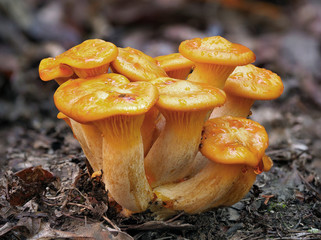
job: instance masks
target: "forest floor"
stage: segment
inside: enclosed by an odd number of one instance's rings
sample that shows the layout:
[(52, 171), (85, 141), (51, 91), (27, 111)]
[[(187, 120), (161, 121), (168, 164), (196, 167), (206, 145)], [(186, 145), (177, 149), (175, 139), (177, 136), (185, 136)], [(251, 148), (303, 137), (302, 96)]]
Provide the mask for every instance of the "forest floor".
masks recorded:
[[(152, 11), (147, 15), (144, 1), (139, 1), (139, 7), (125, 6), (120, 14), (126, 17), (119, 20), (112, 10), (118, 8), (120, 3), (113, 2), (107, 11), (111, 25), (104, 25), (104, 34), (95, 28), (97, 20), (101, 24), (101, 14), (92, 14), (101, 9), (97, 6), (90, 8), (82, 1), (74, 9), (91, 9), (92, 20), (85, 29), (79, 30), (83, 19), (70, 14), (73, 23), (67, 27), (57, 20), (56, 27), (44, 38), (43, 32), (51, 26), (41, 25), (50, 22), (42, 21), (38, 29), (26, 28), (28, 17), (34, 16), (36, 22), (41, 17), (53, 17), (44, 10), (61, 8), (62, 2), (41, 4), (30, 0), (31, 10), (23, 12), (25, 18), (13, 18), (21, 5), (15, 5), (15, 11), (6, 10), (7, 19), (3, 22), (15, 24), (0, 26), (1, 33), (6, 33), (6, 39), (1, 37), (0, 99), (0, 239), (81, 239), (85, 238), (100, 239), (321, 239), (321, 75), (320, 70), (321, 10), (320, 1), (285, 1), (280, 5), (268, 5), (271, 11), (257, 13), (255, 9), (236, 9), (231, 6), (209, 5), (216, 9), (218, 19), (209, 17), (209, 13), (199, 16), (207, 5), (186, 0), (187, 7), (170, 6), (170, 11), (165, 7), (170, 2), (158, 0), (161, 7), (147, 8)], [(54, 108), (52, 95), (56, 87), (55, 83), (42, 83), (38, 77), (37, 68), (41, 59), (63, 48), (71, 47), (66, 42), (78, 41), (85, 30), (88, 38), (93, 37), (106, 38), (120, 46), (132, 46), (154, 56), (176, 51), (179, 41), (199, 36), (222, 34), (231, 41), (247, 43), (257, 56), (256, 66), (267, 68), (281, 75), (285, 88), (284, 92), (278, 100), (267, 102), (256, 102), (252, 110), (252, 119), (262, 124), (269, 134), (270, 145), (266, 153), (273, 159), (274, 165), (271, 171), (259, 175), (249, 194), (238, 203), (230, 207), (215, 209), (204, 213), (192, 215), (181, 212), (166, 220), (160, 220), (150, 211), (125, 217), (116, 205), (109, 202), (103, 185), (98, 179), (90, 180), (84, 156), (78, 143), (65, 123), (56, 119), (57, 112)], [(170, 16), (160, 29), (155, 30), (155, 25), (160, 24), (159, 16), (165, 12)], [(197, 20), (185, 24), (185, 17), (191, 15)]]

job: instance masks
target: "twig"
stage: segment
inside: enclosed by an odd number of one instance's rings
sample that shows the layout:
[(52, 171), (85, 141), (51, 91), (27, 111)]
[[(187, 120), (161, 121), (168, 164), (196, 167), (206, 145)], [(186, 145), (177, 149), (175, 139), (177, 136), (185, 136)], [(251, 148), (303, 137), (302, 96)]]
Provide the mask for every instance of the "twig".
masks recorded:
[(104, 220), (106, 220), (115, 230), (120, 231), (122, 230), (116, 225), (107, 217), (103, 215), (102, 218), (103, 216)]
[(316, 190), (318, 189), (316, 189), (308, 182), (306, 180), (303, 176), (298, 170), (297, 173), (298, 175), (304, 183), (310, 190), (315, 192), (318, 199), (321, 200), (321, 194)]
[(166, 221), (168, 223), (172, 222), (184, 214), (184, 212), (182, 212), (172, 218)]

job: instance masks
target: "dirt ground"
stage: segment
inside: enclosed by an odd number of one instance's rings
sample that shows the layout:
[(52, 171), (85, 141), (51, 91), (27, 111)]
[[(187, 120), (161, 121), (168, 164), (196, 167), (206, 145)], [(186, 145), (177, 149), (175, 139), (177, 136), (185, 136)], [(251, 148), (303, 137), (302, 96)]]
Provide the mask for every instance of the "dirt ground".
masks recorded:
[[(0, 239), (305, 239), (321, 239), (321, 74), (320, 70), (321, 54), (321, 2), (317, 0), (252, 1), (248, 0), (233, 1), (229, 0), (205, 1), (180, 0), (134, 1), (77, 1), (5, 0), (0, 2), (0, 190)], [(254, 51), (257, 57), (255, 65), (269, 69), (281, 76), (286, 89), (280, 98), (270, 102), (255, 102), (251, 118), (265, 126), (270, 138), (270, 146), (267, 153), (275, 163), (270, 172), (259, 175), (255, 184), (248, 195), (238, 203), (230, 207), (215, 209), (201, 214), (189, 215), (182, 212), (166, 220), (160, 220), (150, 211), (126, 217), (121, 214), (117, 205), (108, 202), (108, 198), (100, 179), (90, 180), (84, 156), (78, 143), (65, 123), (56, 119), (57, 111), (54, 106), (52, 97), (57, 85), (53, 82), (42, 82), (39, 78), (37, 69), (42, 58), (54, 56), (88, 38), (100, 38), (112, 42), (121, 47), (131, 46), (153, 56), (176, 52), (180, 42), (189, 38), (220, 35), (233, 42), (242, 43)]]

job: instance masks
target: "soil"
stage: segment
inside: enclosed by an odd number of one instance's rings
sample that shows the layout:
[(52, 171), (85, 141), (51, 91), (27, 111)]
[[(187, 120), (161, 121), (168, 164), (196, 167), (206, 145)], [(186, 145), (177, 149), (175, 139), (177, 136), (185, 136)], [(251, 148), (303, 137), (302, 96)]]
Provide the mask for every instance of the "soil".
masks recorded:
[[(0, 227), (0, 239), (225, 239), (321, 239), (321, 74), (320, 70), (321, 52), (321, 1), (259, 1), (241, 0), (239, 5), (229, 1), (158, 0), (149, 5), (144, 1), (112, 1), (106, 6), (99, 1), (52, 1), (23, 0), (19, 1), (1, 1), (0, 6), (0, 61)], [(256, 65), (272, 70), (281, 76), (285, 89), (280, 99), (268, 102), (257, 102), (253, 105), (251, 118), (264, 126), (269, 134), (270, 145), (266, 153), (273, 159), (274, 165), (271, 171), (258, 175), (257, 180), (248, 195), (234, 206), (216, 209), (200, 214), (190, 215), (182, 212), (162, 221), (150, 211), (129, 216), (110, 200), (100, 179), (90, 179), (84, 154), (67, 125), (56, 117), (57, 111), (54, 106), (52, 96), (57, 86), (54, 82), (43, 82), (39, 79), (37, 68), (41, 59), (50, 56), (54, 56), (86, 39), (95, 37), (114, 42), (118, 47), (132, 46), (152, 56), (162, 55), (177, 51), (177, 47), (182, 40), (220, 34), (233, 42), (243, 43), (254, 51), (257, 57)]]

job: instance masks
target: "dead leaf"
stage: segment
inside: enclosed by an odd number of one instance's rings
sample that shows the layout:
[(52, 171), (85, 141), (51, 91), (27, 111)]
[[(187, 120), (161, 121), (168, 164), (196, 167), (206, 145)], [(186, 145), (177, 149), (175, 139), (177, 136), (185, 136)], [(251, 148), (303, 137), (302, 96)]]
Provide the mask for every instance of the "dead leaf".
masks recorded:
[(7, 182), (7, 199), (12, 206), (20, 206), (24, 204), (35, 196), (39, 196), (45, 189), (48, 185), (50, 183), (56, 179), (53, 174), (45, 170), (40, 166), (36, 166), (38, 167), (33, 167), (27, 168), (14, 174), (8, 172), (6, 176)]

